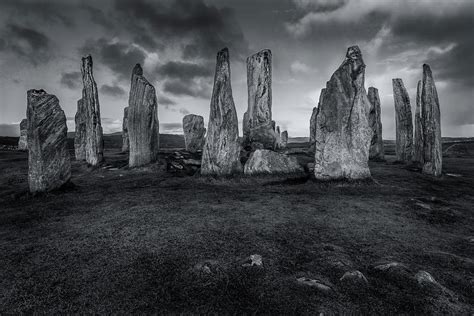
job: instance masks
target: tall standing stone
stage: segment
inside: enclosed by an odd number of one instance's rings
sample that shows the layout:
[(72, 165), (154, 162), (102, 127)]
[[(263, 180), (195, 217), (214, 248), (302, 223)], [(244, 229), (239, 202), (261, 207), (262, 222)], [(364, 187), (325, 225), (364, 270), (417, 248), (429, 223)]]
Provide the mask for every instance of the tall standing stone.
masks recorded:
[(315, 150), (316, 140), (316, 119), (318, 114), (322, 99), (326, 89), (322, 88), (320, 94), (319, 100), (318, 102), (318, 106), (313, 108), (312, 114), (310, 120), (310, 133), (309, 140), (310, 150), (313, 151)]
[(286, 148), (288, 143), (288, 132), (286, 130), (281, 133), (281, 148)]
[(397, 160), (401, 162), (409, 162), (412, 160), (413, 150), (413, 125), (411, 107), (409, 96), (404, 86), (402, 79), (392, 79), (394, 100), (396, 116), (396, 152)]
[(214, 84), (210, 106), (210, 111), (207, 134), (202, 158), (201, 171), (202, 175), (229, 175), (235, 173), (241, 173), (243, 170), (240, 161), (240, 148), (238, 130), (238, 119), (232, 95), (230, 66), (228, 49), (224, 47), (217, 55), (216, 68), (214, 80)]
[(363, 179), (371, 176), (368, 165), (370, 144), (372, 133), (369, 123), (368, 116), (370, 109), (370, 105), (364, 85), (365, 75), (365, 65), (363, 61), (361, 52), (358, 46), (353, 46), (348, 48), (345, 60), (328, 81), (321, 102), (316, 120), (315, 178), (320, 180), (343, 179)]
[(276, 126), (275, 133), (276, 137), (275, 144), (274, 148), (277, 149), (282, 148), (281, 139), (281, 134), (280, 127), (278, 126)]
[(183, 128), (186, 151), (195, 152), (202, 150), (205, 140), (205, 136), (206, 130), (204, 126), (204, 119), (202, 116), (191, 114), (189, 114), (183, 117)]
[(82, 58), (82, 62), (81, 69), (83, 85), (82, 96), (82, 100), (85, 113), (86, 123), (86, 143), (85, 150), (87, 163), (93, 165), (97, 165), (104, 160), (103, 153), (103, 149), (104, 145), (103, 140), (103, 133), (101, 125), (100, 107), (99, 102), (97, 86), (93, 76), (93, 63), (92, 58), (89, 54), (89, 56)]
[(437, 91), (430, 67), (424, 63), (423, 68), (422, 89), (421, 96), (423, 143), (423, 173), (441, 177), (442, 171), (442, 149), (441, 126), (439, 101)]
[(49, 191), (60, 187), (70, 180), (71, 174), (69, 153), (67, 147), (67, 133), (66, 116), (60, 106), (56, 96), (48, 94), (43, 90), (29, 90), (27, 93), (27, 134), (29, 154), (28, 155), (28, 176), (29, 188), (31, 193)]
[(380, 100), (379, 96), (378, 89), (373, 87), (369, 87), (368, 92), (368, 98), (371, 104), (371, 109), (369, 115), (369, 123), (371, 127), (373, 134), (371, 142), (369, 157), (376, 160), (384, 160), (384, 148), (382, 136), (381, 110)]
[(248, 96), (248, 101), (247, 118), (244, 114), (245, 125), (248, 126), (248, 133), (244, 128), (244, 134), (248, 134), (247, 139), (244, 139), (244, 143), (249, 144), (257, 143), (262, 145), (251, 146), (268, 149), (274, 149), (276, 144), (276, 137), (274, 129), (271, 128), (272, 114), (272, 54), (269, 49), (265, 49), (247, 58), (247, 74)]
[(75, 159), (78, 160), (86, 160), (87, 136), (87, 128), (86, 124), (87, 120), (85, 105), (82, 99), (77, 100), (77, 111), (75, 117), (75, 135), (74, 139)]
[(143, 71), (140, 64), (136, 64), (132, 72), (130, 95), (129, 96), (128, 123), (129, 147), (129, 166), (134, 167), (141, 166), (158, 160), (159, 140), (159, 123), (157, 113), (157, 101), (155, 89), (143, 76)]
[(419, 80), (417, 86), (416, 105), (414, 125), (414, 147), (413, 162), (423, 164), (424, 157), (423, 150), (423, 133), (422, 126), (423, 124), (422, 119), (421, 102), (422, 86), (422, 82), (423, 81)]
[(28, 149), (27, 140), (27, 119), (23, 119), (20, 123), (20, 135), (18, 143), (18, 150), (23, 150), (23, 151)]
[(122, 125), (122, 152), (128, 152), (129, 150), (129, 144), (128, 125), (128, 111), (129, 107), (125, 107), (124, 109), (124, 113)]

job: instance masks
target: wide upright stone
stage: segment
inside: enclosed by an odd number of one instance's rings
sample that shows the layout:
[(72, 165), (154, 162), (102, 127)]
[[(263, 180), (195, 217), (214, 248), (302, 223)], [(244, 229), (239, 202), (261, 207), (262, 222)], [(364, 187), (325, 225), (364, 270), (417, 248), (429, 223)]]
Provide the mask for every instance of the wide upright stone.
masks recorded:
[(373, 87), (369, 87), (368, 92), (368, 98), (371, 104), (371, 107), (369, 115), (369, 123), (371, 127), (373, 135), (372, 137), (369, 155), (370, 159), (380, 160), (384, 160), (384, 148), (382, 136), (381, 110), (380, 98), (379, 97), (378, 89)]
[(74, 139), (75, 159), (78, 160), (86, 160), (87, 136), (87, 128), (86, 124), (87, 120), (87, 115), (84, 102), (81, 98), (77, 102), (77, 109), (75, 117), (75, 135)]
[(201, 173), (204, 175), (229, 175), (235, 173), (241, 173), (243, 170), (240, 161), (240, 149), (238, 127), (238, 119), (232, 94), (231, 81), (231, 77), (228, 48), (223, 48), (217, 55), (216, 68), (214, 80), (214, 84), (210, 106), (210, 111), (207, 134), (202, 156)]
[(316, 120), (316, 140), (315, 163), (314, 171), (316, 179), (324, 180), (343, 179), (363, 179), (371, 176), (368, 165), (370, 144), (372, 133), (369, 123), (369, 118), (370, 105), (364, 85), (365, 75), (365, 65), (363, 61), (361, 52), (358, 46), (353, 46), (348, 48), (345, 60), (335, 72), (327, 83), (325, 93), (324, 91)]
[(439, 101), (437, 91), (430, 67), (424, 63), (423, 68), (422, 89), (421, 96), (423, 143), (423, 173), (441, 177), (442, 171), (442, 148), (441, 125)]
[(151, 163), (158, 159), (159, 141), (159, 124), (157, 110), (157, 101), (155, 89), (143, 76), (143, 71), (140, 64), (136, 64), (132, 72), (130, 95), (129, 96), (128, 123), (129, 147), (129, 167), (136, 167)]
[(128, 111), (129, 107), (125, 107), (124, 109), (124, 113), (122, 125), (122, 152), (128, 152), (129, 150), (129, 144), (128, 125)]
[(93, 63), (92, 58), (89, 54), (89, 56), (82, 58), (81, 71), (83, 84), (82, 97), (83, 107), (85, 112), (86, 132), (85, 154), (86, 154), (86, 162), (92, 165), (97, 165), (104, 160), (103, 151), (104, 144), (103, 141), (103, 133), (101, 125), (100, 107), (99, 102), (97, 86), (93, 76)]
[(28, 155), (28, 175), (29, 189), (31, 193), (49, 191), (60, 187), (69, 181), (71, 176), (69, 153), (67, 147), (67, 133), (66, 116), (60, 106), (57, 97), (49, 94), (42, 90), (29, 90), (27, 93), (27, 125)]
[(185, 146), (186, 150), (192, 152), (196, 152), (202, 149), (204, 145), (205, 139), (206, 128), (204, 126), (204, 119), (202, 116), (191, 114), (189, 114), (183, 117), (183, 130), (184, 134)]
[(413, 126), (411, 106), (409, 96), (404, 86), (402, 79), (397, 78), (392, 80), (395, 109), (396, 115), (396, 156), (398, 161), (403, 162), (409, 162), (412, 160), (413, 152)]
[(320, 94), (319, 100), (318, 102), (318, 106), (313, 108), (312, 114), (310, 120), (310, 132), (309, 141), (310, 151), (315, 151), (316, 139), (316, 120), (322, 100), (324, 94), (326, 89), (322, 88)]
[(286, 148), (288, 143), (288, 132), (286, 130), (281, 133), (281, 148)]
[(260, 143), (262, 147), (268, 149), (274, 149), (276, 142), (276, 135), (271, 127), (272, 115), (272, 54), (269, 49), (265, 49), (247, 58), (247, 74), (248, 96), (248, 101), (247, 118), (247, 122), (243, 124), (248, 126), (248, 133), (244, 129), (244, 134), (248, 134), (247, 139), (244, 139), (244, 143), (249, 144), (256, 143)]
[(23, 151), (28, 149), (27, 140), (27, 119), (23, 119), (20, 123), (20, 135), (18, 143), (18, 150), (23, 150)]
[(422, 126), (423, 124), (422, 119), (421, 102), (422, 86), (422, 82), (423, 81), (419, 80), (417, 86), (416, 104), (414, 124), (414, 152), (412, 160), (416, 163), (423, 164), (424, 157), (423, 150), (423, 133)]

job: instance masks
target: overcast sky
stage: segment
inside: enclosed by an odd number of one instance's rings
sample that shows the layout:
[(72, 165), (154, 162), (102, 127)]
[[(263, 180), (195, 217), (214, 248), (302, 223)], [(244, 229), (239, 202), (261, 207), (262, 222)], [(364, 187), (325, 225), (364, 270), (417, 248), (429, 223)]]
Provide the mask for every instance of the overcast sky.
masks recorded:
[(366, 66), (366, 88), (373, 86), (379, 89), (382, 106), (383, 137), (394, 140), (395, 117), (391, 81), (395, 78), (402, 78), (410, 95), (413, 111), (415, 104), (416, 84), (422, 74), (422, 63), (431, 65), (440, 98), (443, 136), (474, 136), (474, 1), (470, 0), (240, 0), (107, 0), (103, 1), (81, 0), (0, 0), (0, 135), (19, 133), (17, 125), (26, 114), (26, 90), (42, 88), (58, 97), (68, 119), (69, 130), (73, 131), (77, 101), (81, 96), (80, 58), (90, 53), (93, 57), (95, 79), (99, 88), (102, 123), (105, 133), (120, 131), (123, 111), (128, 102), (131, 70), (136, 63), (142, 64), (145, 76), (155, 87), (158, 95), (160, 133), (181, 133), (182, 116), (189, 113), (202, 115), (208, 122), (209, 106), (217, 50), (227, 46), (230, 51), (233, 96), (240, 121), (247, 106), (246, 70), (245, 57), (264, 48), (272, 49), (273, 56), (273, 119), (292, 136), (308, 136), (312, 108), (316, 106), (320, 91), (343, 60), (348, 46), (357, 45), (361, 48)]

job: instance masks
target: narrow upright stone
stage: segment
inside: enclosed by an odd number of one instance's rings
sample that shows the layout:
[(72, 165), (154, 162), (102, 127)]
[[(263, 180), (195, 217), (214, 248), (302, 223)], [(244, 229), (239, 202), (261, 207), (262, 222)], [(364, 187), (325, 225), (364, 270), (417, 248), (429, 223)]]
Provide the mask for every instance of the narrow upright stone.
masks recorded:
[(286, 148), (288, 143), (288, 132), (286, 130), (281, 133), (281, 148)]
[(275, 144), (274, 148), (277, 149), (283, 148), (282, 147), (281, 140), (281, 135), (280, 126), (276, 126), (275, 133), (276, 137)]
[(128, 152), (129, 150), (129, 144), (128, 125), (128, 111), (129, 107), (125, 107), (124, 109), (124, 113), (122, 127), (122, 152)]
[(89, 56), (82, 58), (82, 62), (81, 69), (83, 85), (82, 95), (82, 99), (86, 120), (86, 144), (85, 148), (86, 160), (90, 165), (97, 165), (104, 160), (103, 151), (103, 133), (101, 125), (100, 107), (99, 102), (97, 86), (93, 76), (93, 63), (92, 58), (89, 54)]
[(422, 82), (423, 81), (419, 80), (417, 86), (416, 105), (414, 125), (414, 149), (413, 162), (423, 164), (424, 157), (423, 150), (423, 137), (422, 124), (423, 124), (422, 120), (421, 105)]
[(310, 132), (309, 141), (310, 151), (315, 151), (316, 139), (316, 121), (320, 106), (326, 89), (324, 88), (322, 89), (321, 90), (320, 95), (317, 107), (314, 107), (312, 113), (310, 120)]
[(235, 173), (242, 173), (243, 169), (240, 160), (240, 148), (238, 130), (238, 119), (232, 95), (230, 66), (228, 49), (225, 48), (217, 53), (216, 70), (214, 80), (214, 84), (210, 106), (210, 111), (207, 134), (202, 156), (201, 173), (204, 175), (229, 175)]
[(370, 145), (372, 134), (368, 118), (370, 109), (370, 105), (364, 85), (365, 75), (365, 65), (363, 61), (361, 52), (358, 46), (353, 46), (348, 48), (345, 60), (332, 76), (327, 85), (320, 104), (316, 120), (316, 140), (315, 163), (314, 171), (316, 179), (324, 180), (341, 179), (363, 179), (371, 176), (368, 165)]
[(23, 119), (20, 123), (20, 135), (18, 143), (18, 150), (20, 150), (24, 151), (28, 149), (27, 140), (27, 119)]
[(202, 150), (205, 140), (205, 136), (206, 130), (204, 126), (204, 119), (202, 116), (191, 114), (189, 114), (183, 117), (183, 128), (186, 151), (195, 152)]
[(368, 98), (371, 104), (371, 109), (369, 115), (369, 123), (371, 127), (373, 134), (371, 142), (370, 153), (369, 158), (377, 160), (384, 160), (384, 148), (382, 136), (381, 110), (380, 100), (379, 96), (378, 89), (373, 87), (369, 87), (368, 92)]
[(129, 167), (136, 167), (151, 163), (158, 159), (159, 141), (159, 124), (157, 112), (157, 101), (155, 89), (143, 76), (143, 71), (140, 64), (136, 64), (132, 72), (130, 95), (129, 96), (128, 123), (129, 147)]
[(423, 69), (422, 90), (421, 95), (423, 142), (423, 173), (441, 177), (442, 171), (442, 148), (441, 125), (439, 101), (437, 91), (430, 67), (426, 64), (424, 64)]
[(82, 99), (77, 100), (77, 111), (75, 117), (75, 135), (74, 139), (75, 159), (80, 161), (81, 160), (86, 160), (87, 135), (87, 128), (86, 124), (87, 120), (85, 105)]
[(48, 94), (43, 90), (29, 90), (27, 93), (27, 125), (28, 155), (28, 178), (30, 193), (43, 192), (53, 190), (60, 187), (69, 181), (71, 176), (69, 153), (67, 147), (67, 133), (66, 116), (60, 106), (56, 96)]
[(248, 112), (246, 111), (243, 116), (242, 126), (243, 132), (243, 143), (244, 145), (248, 145), (250, 135), (249, 116)]
[(396, 116), (396, 156), (398, 161), (403, 162), (409, 162), (412, 160), (413, 150), (413, 125), (411, 107), (409, 96), (404, 86), (402, 79), (392, 79), (394, 100)]

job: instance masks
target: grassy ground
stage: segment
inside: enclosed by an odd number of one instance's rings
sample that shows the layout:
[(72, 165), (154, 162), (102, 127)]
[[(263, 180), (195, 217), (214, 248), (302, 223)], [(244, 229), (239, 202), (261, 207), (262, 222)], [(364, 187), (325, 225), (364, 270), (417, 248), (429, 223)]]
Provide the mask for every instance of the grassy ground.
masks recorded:
[[(370, 314), (421, 313), (468, 314), (474, 312), (474, 166), (472, 157), (445, 159), (445, 172), (450, 173), (437, 180), (423, 175), (409, 167), (393, 163), (395, 157), (389, 156), (388, 161), (371, 163), (374, 182), (352, 183), (318, 183), (309, 178), (290, 179), (279, 177), (220, 179), (171, 175), (159, 164), (131, 170), (126, 168), (126, 156), (113, 148), (106, 151), (107, 164), (118, 169), (91, 168), (73, 161), (73, 185), (56, 192), (34, 197), (27, 193), (27, 153), (11, 151), (0, 151), (0, 313), (240, 313), (289, 314)], [(344, 272), (358, 269), (368, 278), (369, 286), (347, 286), (339, 280)], [(444, 288), (423, 288), (415, 281), (414, 276), (418, 270), (427, 270)], [(296, 283), (299, 276), (317, 279), (333, 288), (329, 293)], [(251, 254), (262, 254), (264, 267), (243, 267), (242, 263)], [(373, 268), (376, 264), (395, 261), (405, 264), (405, 269), (392, 269), (383, 273)], [(198, 267), (207, 262), (208, 273)]]

